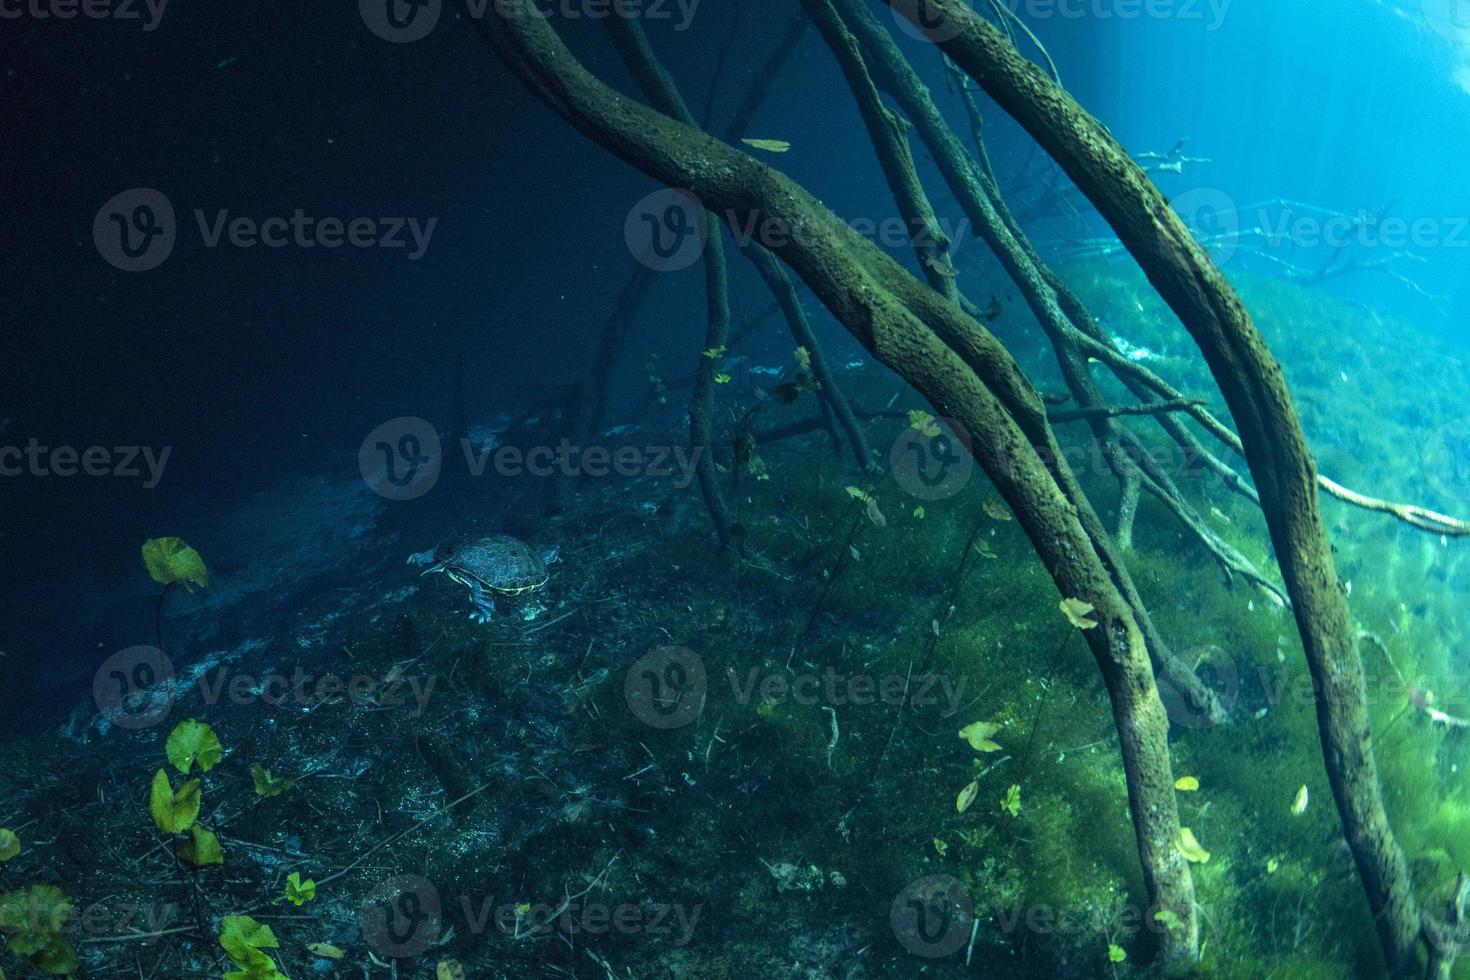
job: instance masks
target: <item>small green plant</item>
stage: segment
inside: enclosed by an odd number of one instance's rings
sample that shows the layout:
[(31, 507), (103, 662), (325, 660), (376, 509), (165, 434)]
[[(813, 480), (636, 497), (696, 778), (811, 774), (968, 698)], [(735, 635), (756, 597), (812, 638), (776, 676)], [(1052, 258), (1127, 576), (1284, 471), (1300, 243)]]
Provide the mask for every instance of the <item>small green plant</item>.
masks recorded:
[(179, 723), (170, 734), (166, 742), (165, 749), (168, 759), (180, 773), (187, 776), (196, 762), (204, 773), (209, 771), (223, 758), (223, 747), (215, 731), (206, 723), (191, 719)]
[(1018, 817), (1021, 804), (1021, 795), (1020, 786), (1012, 784), (1000, 802), (1000, 810), (1014, 818)]
[[(180, 859), (196, 867), (223, 864), (223, 855), (219, 840), (213, 832), (197, 823), (202, 805), (201, 781), (197, 778), (189, 779), (176, 791), (164, 768), (155, 773), (150, 790), (149, 813), (159, 832), (171, 835), (188, 832), (191, 838), (181, 845), (178, 852)], [(165, 752), (170, 764), (187, 777), (197, 763), (202, 772), (210, 771), (223, 757), (223, 747), (217, 735), (208, 724), (190, 719), (177, 724), (166, 740)]]
[(155, 772), (150, 791), (149, 811), (155, 825), (160, 832), (171, 835), (183, 833), (193, 826), (199, 815), (202, 802), (199, 779), (189, 779), (178, 790), (174, 789), (165, 770), (160, 769)]
[(292, 871), (287, 877), (285, 892), (286, 899), (298, 907), (309, 901), (314, 900), (316, 893), (316, 882), (310, 879), (302, 882), (299, 872)]
[(263, 797), (273, 797), (278, 796), (289, 790), (294, 785), (295, 779), (288, 777), (274, 777), (270, 771), (257, 763), (251, 765), (251, 773), (256, 793)]
[(223, 980), (290, 980), (263, 949), (279, 949), (279, 942), (271, 929), (247, 915), (224, 916), (221, 925), (220, 943), (238, 970), (224, 973)]
[(156, 641), (162, 646), (161, 625), (164, 602), (174, 584), (182, 583), (191, 593), (195, 585), (208, 588), (208, 570), (199, 553), (178, 537), (163, 537), (146, 540), (141, 551), (146, 570), (152, 579), (164, 588), (158, 597), (155, 614)]

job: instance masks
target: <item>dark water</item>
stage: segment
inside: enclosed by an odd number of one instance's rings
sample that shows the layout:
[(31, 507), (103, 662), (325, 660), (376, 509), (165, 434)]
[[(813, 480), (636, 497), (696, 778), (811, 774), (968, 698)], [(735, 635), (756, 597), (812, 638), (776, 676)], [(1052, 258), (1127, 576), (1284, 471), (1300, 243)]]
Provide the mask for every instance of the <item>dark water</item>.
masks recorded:
[[(930, 445), (930, 405), (797, 285), (822, 355), (859, 414), (876, 470), (859, 472), (762, 280), (726, 238), (733, 340), (706, 352), (703, 263), (641, 262), (651, 180), (566, 125), (515, 78), (453, 4), (69, 4), (0, 2), (0, 597), (7, 759), (0, 825), (19, 828), (22, 854), (0, 869), (5, 889), (56, 884), (81, 908), (149, 909), (154, 923), (77, 927), (83, 975), (214, 976), (226, 970), (225, 915), (272, 923), (286, 974), (427, 976), (454, 960), (472, 977), (1146, 976), (1156, 937), (1128, 917), (1148, 906), (1106, 693), (1027, 538), (960, 447)], [(1282, 365), (1322, 472), (1360, 492), (1461, 515), (1470, 510), (1464, 316), (1470, 311), (1470, 17), (1451, 0), (1062, 0), (1006, 5), (1041, 43), (1065, 86), (1140, 161), (1236, 285)], [(1176, 717), (1170, 738), (1182, 816), (1212, 857), (1194, 866), (1207, 976), (1378, 976), (1382, 964), (1323, 770), (1296, 627), (1267, 590), (1231, 580), (1165, 508), (1146, 497), (1126, 560), (1162, 632), (1230, 701), (1235, 723), (1221, 730)], [(1461, 543), (1331, 500), (1323, 511), (1357, 627), (1382, 639), (1364, 654), (1386, 802), (1427, 905), (1470, 863), (1461, 725), (1463, 685)], [(1088, 204), (999, 107), (977, 94), (990, 163), (1026, 234), (1127, 356), (1229, 419), (1199, 352)], [(810, 29), (780, 71), (745, 135), (783, 146), (738, 146), (797, 182), (919, 274), (856, 104), (825, 43)], [(721, 131), (801, 4), (672, 1), (639, 9), (640, 24), (696, 116)], [(1043, 394), (1066, 390), (1045, 337), (915, 138), (916, 169), (953, 244), (958, 285)], [(170, 731), (192, 717), (218, 732), (224, 760), (205, 774), (203, 817), (224, 842), (225, 868), (180, 866), (145, 804)], [(1142, 420), (1132, 427), (1176, 475), (1190, 509), (1272, 582), (1280, 581), (1259, 511)], [(697, 484), (688, 436), (689, 378), (716, 362), (710, 459), (737, 530), (721, 548)], [(562, 2), (550, 20), (588, 71), (635, 99), (596, 4)], [(603, 419), (578, 437), (571, 394), (603, 358), (598, 347), (627, 283), (648, 282), (609, 367)], [(873, 6), (968, 148), (971, 120), (937, 49)], [(1081, 426), (1057, 424), (1058, 438), (1107, 524), (1119, 491)], [(178, 537), (205, 565), (171, 586), (144, 566), (144, 541)], [(916, 924), (904, 917), (952, 884), (964, 913)], [(501, 589), (488, 624), (471, 622), (473, 579)], [(282, 905), (290, 871), (321, 883), (316, 899)], [(906, 448), (917, 439), (949, 471), (914, 476)], [(408, 556), (438, 549), (456, 574), (421, 577)], [(954, 730), (990, 722), (996, 752), (972, 750)], [(300, 783), (272, 791), (252, 766)], [(24, 976), (20, 942), (0, 964)]]

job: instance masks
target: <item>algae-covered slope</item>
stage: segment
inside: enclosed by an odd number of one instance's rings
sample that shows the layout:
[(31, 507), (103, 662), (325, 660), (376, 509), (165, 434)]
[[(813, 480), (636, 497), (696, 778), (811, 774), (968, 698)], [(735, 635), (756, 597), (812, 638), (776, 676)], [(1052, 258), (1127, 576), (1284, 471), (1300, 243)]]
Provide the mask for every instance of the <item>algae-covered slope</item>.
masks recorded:
[[(470, 976), (1113, 977), (1140, 975), (1156, 924), (1145, 905), (1112, 715), (1095, 664), (1023, 534), (973, 468), (945, 483), (914, 482), (898, 467), (879, 478), (852, 475), (814, 437), (760, 448), (762, 479), (722, 474), (756, 554), (746, 559), (712, 544), (696, 490), (647, 479), (594, 483), (540, 532), (564, 553), (533, 615), (469, 624), (458, 602), (389, 562), (371, 563), (329, 616), (266, 622), (145, 725), (116, 725), (84, 746), (51, 738), (5, 749), (5, 818), (21, 848), (0, 870), (6, 890), (51, 883), (95, 914), (71, 936), (85, 974), (219, 975), (225, 915), (246, 913), (273, 930), (271, 956), (289, 976), (380, 974), (393, 961), (400, 976), (427, 977), (452, 960)], [(1176, 703), (1171, 745), (1202, 916), (1204, 975), (1242, 978), (1374, 976), (1379, 953), (1323, 775), (1310, 688), (1291, 617), (1253, 588), (1228, 582), (1164, 512), (1145, 504), (1129, 563), (1164, 636), (1225, 697), (1235, 722), (1214, 728)], [(1338, 553), (1361, 626), (1381, 637), (1398, 672), (1367, 648), (1386, 797), (1427, 900), (1469, 861), (1461, 738), (1431, 723), (1420, 702), (1455, 711), (1453, 574), (1458, 546), (1331, 503)], [(1427, 481), (1400, 462), (1431, 420), (1455, 410), (1448, 352), (1402, 341), (1404, 328), (1296, 287), (1245, 282), (1247, 300), (1278, 347), (1326, 470), (1347, 484), (1381, 495), (1424, 500)], [(193, 867), (149, 818), (150, 787), (163, 768), (179, 792), (185, 778), (166, 759), (169, 732), (190, 717), (217, 731), (224, 756), (201, 780), (200, 822), (219, 837), (224, 864)], [(1186, 392), (1206, 390), (1202, 370), (1141, 285), (1109, 266), (1072, 271), (1112, 331), (1166, 359), (1159, 365)], [(1245, 502), (1200, 479), (1186, 485), (1226, 538), (1270, 568), (1258, 517)], [(868, 430), (884, 453), (907, 438), (909, 397)], [(1384, 355), (1350, 362), (1332, 337), (1344, 328)], [(299, 906), (286, 896), (290, 873), (317, 886)], [(475, 521), (512, 519), (535, 494)], [(1080, 466), (1105, 503), (1106, 474)], [(120, 909), (151, 910), (151, 920), (120, 918)]]

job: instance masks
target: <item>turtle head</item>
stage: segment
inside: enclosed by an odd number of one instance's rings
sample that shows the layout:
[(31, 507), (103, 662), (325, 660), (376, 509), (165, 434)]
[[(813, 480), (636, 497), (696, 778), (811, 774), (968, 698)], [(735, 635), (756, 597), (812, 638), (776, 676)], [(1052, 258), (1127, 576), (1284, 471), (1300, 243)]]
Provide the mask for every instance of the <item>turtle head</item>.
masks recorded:
[(437, 552), (432, 549), (410, 555), (406, 563), (425, 567), (420, 577), (437, 572), (442, 572), (445, 568), (445, 563), (437, 558)]
[(560, 549), (559, 545), (549, 545), (538, 549), (538, 554), (544, 564), (549, 565), (553, 564), (559, 561)]

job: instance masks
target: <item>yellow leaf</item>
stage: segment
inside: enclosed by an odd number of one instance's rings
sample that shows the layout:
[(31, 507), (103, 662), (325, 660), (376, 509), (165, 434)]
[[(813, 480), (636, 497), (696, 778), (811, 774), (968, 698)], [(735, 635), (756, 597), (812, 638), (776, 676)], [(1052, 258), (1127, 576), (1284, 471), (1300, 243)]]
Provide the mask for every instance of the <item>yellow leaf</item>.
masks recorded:
[(1183, 792), (1196, 792), (1200, 787), (1199, 781), (1196, 777), (1190, 776), (1185, 776), (1176, 780), (1175, 785), (1176, 790)]
[(1086, 630), (1098, 626), (1098, 621), (1089, 616), (1096, 610), (1093, 605), (1077, 598), (1068, 597), (1060, 601), (1059, 608), (1070, 622), (1079, 629)]
[(436, 969), (436, 980), (465, 980), (466, 974), (464, 967), (457, 960), (449, 959), (438, 962)]
[(777, 153), (783, 153), (790, 150), (791, 144), (785, 140), (746, 138), (742, 142), (756, 149)]
[(797, 346), (794, 351), (794, 357), (799, 366), (805, 371), (810, 372), (811, 368), (810, 352), (803, 346)]
[(1175, 849), (1188, 861), (1194, 863), (1207, 863), (1212, 855), (1202, 847), (1189, 827), (1181, 827), (1175, 842)]
[(306, 948), (310, 952), (319, 957), (336, 960), (343, 958), (344, 954), (343, 950), (330, 944), (321, 942), (307, 944)]
[(1012, 784), (999, 804), (1002, 812), (1008, 813), (1013, 817), (1018, 817), (1021, 804), (1021, 786)]
[(1011, 522), (1013, 518), (1003, 502), (997, 496), (989, 496), (982, 502), (982, 509), (985, 514), (995, 520), (1003, 522)]
[(978, 781), (972, 781), (963, 788), (956, 797), (956, 809), (958, 813), (963, 813), (972, 805), (978, 793)]
[(0, 829), (0, 862), (9, 861), (20, 853), (21, 845), (17, 835), (9, 829)]
[(908, 421), (911, 428), (932, 439), (938, 437), (942, 431), (934, 416), (922, 410), (915, 409), (907, 412)]
[(1309, 793), (1307, 785), (1302, 785), (1297, 793), (1291, 808), (1292, 815), (1301, 816), (1307, 808), (1309, 801)]
[(969, 743), (978, 752), (996, 752), (1002, 747), (990, 739), (1003, 727), (996, 723), (977, 721), (959, 730), (958, 736)]
[(147, 571), (154, 581), (164, 585), (182, 581), (190, 589), (193, 583), (203, 587), (208, 587), (208, 571), (200, 555), (180, 538), (176, 537), (151, 538), (142, 545), (142, 555)]
[(720, 373), (715, 375), (713, 379), (716, 384), (727, 384), (732, 380), (731, 375), (724, 373)]

